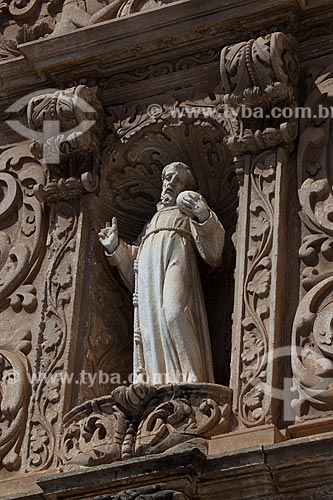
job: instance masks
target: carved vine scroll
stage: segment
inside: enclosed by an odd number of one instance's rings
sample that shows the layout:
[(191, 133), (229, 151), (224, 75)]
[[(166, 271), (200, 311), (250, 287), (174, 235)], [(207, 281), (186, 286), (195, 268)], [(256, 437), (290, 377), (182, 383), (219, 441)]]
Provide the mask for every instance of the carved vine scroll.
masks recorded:
[[(296, 41), (293, 37), (277, 32), (257, 39), (224, 48), (221, 55), (221, 77), (224, 90), (223, 105), (228, 112), (226, 125), (229, 131), (228, 146), (235, 159), (235, 169), (240, 182), (239, 205), (239, 216), (236, 235), (237, 254), (235, 307), (234, 314), (234, 351), (232, 379), (231, 385), (234, 391), (234, 409), (240, 424), (248, 427), (277, 422), (280, 413), (274, 409), (276, 404), (272, 396), (272, 387), (279, 385), (279, 371), (275, 362), (269, 362), (269, 356), (281, 343), (282, 334), (279, 319), (283, 314), (282, 304), (283, 286), (277, 279), (277, 275), (282, 272), (286, 258), (284, 252), (287, 245), (283, 219), (288, 181), (289, 154), (297, 134), (297, 122), (293, 116), (288, 120), (281, 118), (277, 119), (272, 112), (273, 107), (294, 109), (296, 104), (296, 87), (299, 76)], [(236, 299), (242, 295), (243, 301)]]
[(23, 328), (6, 335), (7, 339), (0, 342), (0, 465), (10, 471), (15, 471), (19, 469), (21, 464), (21, 448), (26, 428), (31, 391), (30, 382), (28, 376), (31, 372), (31, 368), (27, 356), (31, 349), (31, 331), (24, 328)]
[(28, 278), (41, 256), (45, 232), (42, 204), (34, 196), (34, 189), (36, 185), (44, 182), (44, 173), (41, 165), (30, 154), (28, 149), (23, 146), (15, 146), (7, 148), (0, 148), (0, 306), (2, 310), (11, 304), (14, 308), (19, 308), (28, 289), (17, 295), (10, 297)]
[[(332, 145), (331, 141), (332, 129), (332, 119), (313, 119), (303, 120), (298, 155), (298, 170), (299, 200), (302, 208), (301, 215), (303, 241), (299, 252), (302, 265), (301, 286), (302, 284), (301, 299), (294, 321), (292, 344), (292, 361), (295, 391), (297, 395), (293, 402), (298, 418), (306, 418), (333, 412), (333, 393), (332, 386), (333, 364), (333, 199), (332, 184), (333, 180)], [(312, 116), (318, 116), (319, 105), (329, 109), (333, 91), (333, 77), (332, 68), (328, 68), (323, 75), (319, 75), (309, 89), (305, 105), (311, 108)]]

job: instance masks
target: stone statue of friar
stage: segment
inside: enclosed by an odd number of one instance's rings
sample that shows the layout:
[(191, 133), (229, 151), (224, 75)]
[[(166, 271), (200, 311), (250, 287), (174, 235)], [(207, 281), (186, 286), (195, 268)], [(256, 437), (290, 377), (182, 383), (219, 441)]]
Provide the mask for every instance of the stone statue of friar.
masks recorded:
[(99, 234), (99, 239), (105, 249), (110, 264), (117, 267), (124, 282), (129, 289), (134, 292), (133, 298), (134, 308), (134, 383), (142, 382), (153, 385), (180, 383), (214, 383), (211, 347), (205, 303), (197, 263), (197, 253), (209, 266), (218, 267), (221, 263), (225, 232), (215, 213), (211, 210), (203, 196), (194, 191), (196, 184), (192, 171), (185, 163), (173, 162), (165, 167), (162, 172), (162, 191), (155, 215), (149, 221), (135, 244), (129, 245), (119, 238), (116, 217)]

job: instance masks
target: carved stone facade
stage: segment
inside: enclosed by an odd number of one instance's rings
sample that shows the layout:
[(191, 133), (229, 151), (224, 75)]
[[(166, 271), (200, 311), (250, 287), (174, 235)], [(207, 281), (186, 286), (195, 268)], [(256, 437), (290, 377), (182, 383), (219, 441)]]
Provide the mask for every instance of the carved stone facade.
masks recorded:
[[(333, 212), (332, 109), (333, 87), (333, 9), (330, 0), (264, 0), (231, 2), (191, 0), (0, 0), (0, 389), (0, 499), (162, 500), (245, 499), (289, 500), (333, 498), (331, 473), (333, 429)], [(154, 215), (161, 195), (163, 168), (174, 161), (189, 164), (199, 191), (226, 231), (222, 264), (214, 270), (201, 260), (197, 262), (208, 321), (215, 383), (187, 383), (160, 385), (132, 384), (134, 301), (116, 268), (110, 267), (97, 233), (116, 217), (122, 241), (133, 245)]]

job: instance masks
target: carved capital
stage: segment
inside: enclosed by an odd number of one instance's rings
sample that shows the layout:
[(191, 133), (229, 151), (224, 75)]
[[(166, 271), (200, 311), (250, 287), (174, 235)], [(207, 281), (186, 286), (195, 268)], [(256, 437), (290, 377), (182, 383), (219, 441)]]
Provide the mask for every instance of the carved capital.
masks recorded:
[(79, 197), (85, 192), (93, 192), (97, 189), (99, 181), (98, 170), (103, 114), (102, 106), (97, 96), (97, 89), (79, 85), (79, 86), (38, 96), (30, 100), (28, 107), (28, 126), (36, 132), (36, 139), (31, 147), (31, 151), (34, 156), (43, 162), (47, 173), (47, 180), (46, 185), (38, 185), (35, 190), (35, 194), (39, 200), (49, 203)]
[(272, 113), (273, 108), (291, 108), (292, 114), (296, 104), (296, 95), (295, 91), (299, 78), (299, 70), (296, 40), (291, 36), (278, 32), (260, 38), (225, 47), (221, 54), (221, 77), (224, 94), (223, 103), (230, 135), (228, 142), (231, 152), (236, 156), (242, 154), (256, 152), (281, 145), (288, 145), (293, 143), (297, 133), (297, 124), (295, 118), (291, 116), (287, 119), (282, 116), (278, 118), (275, 113)]

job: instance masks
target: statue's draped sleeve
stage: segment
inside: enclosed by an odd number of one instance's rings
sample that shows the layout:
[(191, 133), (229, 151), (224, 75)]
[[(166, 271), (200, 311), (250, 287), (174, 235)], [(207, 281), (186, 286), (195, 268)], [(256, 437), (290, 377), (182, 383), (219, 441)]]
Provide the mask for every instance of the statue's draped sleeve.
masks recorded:
[(135, 283), (134, 266), (134, 262), (137, 257), (139, 246), (135, 245), (130, 245), (126, 243), (120, 239), (119, 244), (117, 248), (112, 254), (106, 253), (109, 261), (112, 266), (117, 266), (118, 270), (123, 281), (129, 290), (133, 292), (134, 290)]
[(218, 267), (221, 265), (225, 236), (225, 231), (214, 212), (210, 211), (210, 215), (206, 221), (202, 223), (197, 222), (193, 220), (190, 221), (191, 231), (198, 252), (205, 262), (212, 267)]

